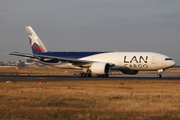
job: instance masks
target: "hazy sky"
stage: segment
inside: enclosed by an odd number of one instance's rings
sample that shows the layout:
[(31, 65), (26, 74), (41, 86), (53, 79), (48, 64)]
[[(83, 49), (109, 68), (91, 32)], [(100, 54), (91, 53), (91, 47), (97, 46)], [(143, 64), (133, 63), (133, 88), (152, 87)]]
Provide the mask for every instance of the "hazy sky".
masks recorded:
[(14, 56), (6, 55), (7, 51), (15, 51), (27, 53), (32, 53), (30, 47), (28, 38), (25, 30), (25, 26), (32, 26), (32, 27), (50, 51), (60, 51), (64, 50), (75, 51), (133, 51), (158, 52), (169, 56), (173, 58), (177, 64), (180, 64), (180, 0), (50, 0), (10, 0), (1, 0), (0, 3), (0, 61), (15, 61), (19, 59), (26, 60), (23, 58)]

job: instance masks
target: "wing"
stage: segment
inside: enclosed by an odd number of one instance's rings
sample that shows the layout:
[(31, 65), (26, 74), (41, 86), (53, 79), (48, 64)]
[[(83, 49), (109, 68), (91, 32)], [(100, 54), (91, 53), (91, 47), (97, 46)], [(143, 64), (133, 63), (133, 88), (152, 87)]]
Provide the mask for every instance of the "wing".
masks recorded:
[[(55, 60), (64, 62), (71, 63), (80, 67), (86, 67), (90, 66), (95, 62), (99, 62), (97, 61), (93, 61), (83, 60), (73, 59), (61, 57), (51, 56), (36, 54), (18, 53), (20, 52), (14, 52), (10, 53), (6, 53), (9, 55), (13, 55), (17, 56), (26, 57), (38, 59), (44, 58), (46, 60)], [(112, 63), (109, 63), (109, 64), (111, 67), (116, 65)]]
[[(80, 67), (87, 67), (91, 66), (94, 62), (98, 62), (96, 61), (81, 60), (73, 59), (61, 57), (51, 56), (44, 55), (34, 54), (21, 53), (17, 52), (13, 52), (11, 53), (6, 53), (9, 55), (13, 55), (17, 56), (26, 57), (38, 59), (44, 58), (46, 60), (55, 60), (64, 62), (71, 63)], [(109, 62), (110, 66), (114, 66), (114, 64), (110, 63)]]

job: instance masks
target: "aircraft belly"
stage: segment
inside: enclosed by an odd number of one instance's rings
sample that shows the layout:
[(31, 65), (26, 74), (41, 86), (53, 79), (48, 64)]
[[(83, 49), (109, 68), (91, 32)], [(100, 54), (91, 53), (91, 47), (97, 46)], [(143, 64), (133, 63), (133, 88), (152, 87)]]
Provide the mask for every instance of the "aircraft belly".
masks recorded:
[(51, 66), (58, 68), (67, 69), (82, 69), (79, 67), (75, 66), (70, 63), (52, 63), (40, 61), (36, 59), (30, 59), (32, 60), (39, 63)]

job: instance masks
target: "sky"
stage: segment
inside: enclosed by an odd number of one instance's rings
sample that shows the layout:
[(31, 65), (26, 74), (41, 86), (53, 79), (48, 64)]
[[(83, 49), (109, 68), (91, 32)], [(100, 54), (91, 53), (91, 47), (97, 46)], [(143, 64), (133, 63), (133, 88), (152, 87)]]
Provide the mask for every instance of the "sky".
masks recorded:
[(50, 51), (99, 51), (140, 52), (156, 52), (170, 56), (179, 66), (180, 64), (180, 12), (180, 0), (50, 0), (31, 0), (27, 1), (23, 0), (1, 0), (0, 3), (0, 61), (14, 61), (21, 60), (25, 61), (25, 59), (21, 57), (6, 55), (5, 53), (14, 51), (26, 53), (32, 53), (27, 35), (25, 30), (25, 26), (31, 26)]

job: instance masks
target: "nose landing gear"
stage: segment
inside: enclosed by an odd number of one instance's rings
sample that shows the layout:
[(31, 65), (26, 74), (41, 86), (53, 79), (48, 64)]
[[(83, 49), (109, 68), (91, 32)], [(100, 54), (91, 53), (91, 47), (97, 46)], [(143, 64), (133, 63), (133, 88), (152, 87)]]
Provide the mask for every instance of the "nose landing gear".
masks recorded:
[(160, 78), (163, 76), (160, 74), (158, 74), (157, 77)]
[(159, 69), (158, 71), (159, 75), (158, 73), (157, 78), (161, 78), (163, 76), (161, 75), (164, 70), (163, 69)]

